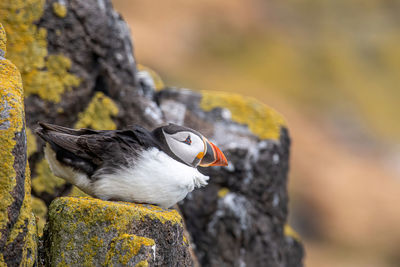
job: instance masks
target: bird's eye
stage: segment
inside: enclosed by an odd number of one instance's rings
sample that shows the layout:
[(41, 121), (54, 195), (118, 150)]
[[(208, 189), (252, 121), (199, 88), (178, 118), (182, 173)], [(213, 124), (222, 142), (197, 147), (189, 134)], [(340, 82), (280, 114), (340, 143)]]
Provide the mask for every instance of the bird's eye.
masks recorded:
[(182, 142), (186, 144), (188, 145), (191, 145), (192, 142), (189, 134), (188, 136), (185, 140), (185, 141)]

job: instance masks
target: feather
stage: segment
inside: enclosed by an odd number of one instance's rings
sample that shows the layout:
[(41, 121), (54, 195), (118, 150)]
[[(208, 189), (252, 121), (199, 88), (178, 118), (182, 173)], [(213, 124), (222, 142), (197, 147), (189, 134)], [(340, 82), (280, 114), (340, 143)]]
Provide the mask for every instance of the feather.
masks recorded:
[(41, 138), (50, 144), (51, 148), (55, 151), (57, 160), (75, 169), (82, 171), (91, 177), (98, 168), (104, 168), (103, 172), (119, 166), (126, 166), (133, 163), (139, 152), (150, 147), (159, 147), (159, 145), (150, 132), (139, 126), (135, 126), (128, 130), (123, 130), (109, 131), (105, 130), (99, 131), (87, 129), (82, 129), (76, 130), (56, 125), (41, 122), (36, 132)]

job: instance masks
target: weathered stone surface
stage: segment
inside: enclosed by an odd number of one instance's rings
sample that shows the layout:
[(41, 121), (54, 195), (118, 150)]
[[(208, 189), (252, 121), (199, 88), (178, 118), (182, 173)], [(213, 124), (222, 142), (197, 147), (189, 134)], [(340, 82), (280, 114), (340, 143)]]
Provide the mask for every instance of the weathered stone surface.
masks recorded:
[(169, 121), (173, 121), (186, 125), (203, 132), (224, 151), (229, 161), (229, 167), (206, 168), (201, 171), (211, 177), (209, 185), (203, 189), (192, 192), (180, 206), (184, 216), (188, 229), (192, 236), (198, 258), (203, 266), (274, 266), (300, 266), (303, 254), (301, 245), (295, 238), (284, 233), (284, 227), (286, 222), (288, 197), (286, 189), (290, 141), (284, 120), (278, 113), (253, 99), (228, 93), (204, 91), (196, 92), (171, 88), (157, 93), (157, 102)]
[[(85, 1), (75, 0), (64, 1), (65, 15), (60, 17), (54, 10), (53, 4), (58, 2), (54, 0), (47, 0), (43, 10), (43, 14), (36, 25), (47, 32), (47, 48), (50, 54), (60, 54), (69, 59), (72, 64), (69, 71), (79, 78), (80, 84), (69, 91), (65, 91), (58, 103), (47, 101), (42, 97), (27, 98), (27, 104), (33, 102), (33, 110), (26, 111), (30, 113), (36, 111), (39, 105), (38, 100), (46, 108), (55, 111), (50, 119), (47, 114), (44, 118), (60, 124), (72, 126), (77, 122), (77, 114), (86, 108), (95, 92), (102, 92), (118, 103), (118, 113), (113, 115), (117, 124), (128, 119), (146, 126), (153, 126), (157, 123), (152, 116), (148, 117), (138, 114), (143, 114), (146, 108), (152, 109), (153, 103), (145, 97), (151, 92), (136, 88), (137, 82), (135, 78), (136, 64), (133, 54), (129, 28), (119, 15), (112, 8), (110, 1), (89, 0)], [(32, 121), (36, 122), (43, 113), (48, 114), (48, 110), (42, 110), (36, 117), (32, 117)], [(132, 102), (132, 97), (138, 101)]]
[[(118, 128), (135, 123), (152, 128), (163, 122), (161, 112), (152, 100), (153, 88), (142, 82), (143, 78), (136, 79), (136, 64), (133, 54), (129, 27), (112, 8), (110, 1), (80, 0), (57, 1), (53, 0), (1, 0), (0, 5), (0, 18), (4, 24), (6, 30), (13, 34), (8, 45), (10, 56), (21, 72), (24, 83), (27, 124), (30, 129), (35, 129), (38, 121), (45, 121), (71, 127), (75, 126), (106, 129)], [(37, 150), (30, 150), (29, 162), (31, 167), (33, 180), (37, 178), (41, 181), (33, 182), (33, 195), (43, 199), (48, 206), (55, 195), (63, 195), (70, 191), (71, 185), (59, 182), (43, 165), (42, 141), (28, 135), (30, 143), (38, 142)], [(100, 103), (104, 109), (96, 109)], [(48, 183), (53, 186), (46, 187)]]
[(49, 216), (44, 235), (44, 241), (46, 266), (56, 266), (60, 264), (64, 266), (132, 266), (138, 264), (153, 266), (192, 266), (192, 261), (188, 250), (189, 245), (183, 235), (182, 217), (174, 210), (166, 210), (155, 206), (120, 202), (103, 201), (91, 198), (79, 198), (65, 197), (54, 200), (49, 208)]
[(6, 36), (2, 26), (0, 23), (0, 148), (0, 257), (0, 266), (33, 266), (37, 260), (37, 239), (36, 222), (31, 210), (30, 176), (29, 168), (27, 164), (27, 150), (25, 130), (25, 123), (22, 82), (20, 75), (17, 69), (9, 60), (5, 59), (6, 53)]
[[(286, 231), (287, 205), (288, 198), (286, 188), (290, 140), (286, 126), (281, 116), (261, 103), (236, 95), (204, 91), (196, 92), (188, 90), (168, 89), (156, 93), (155, 89), (164, 88), (163, 84), (153, 72), (141, 67), (137, 72), (128, 28), (111, 6), (110, 1), (89, 0), (85, 1), (73, 0), (58, 1), (52, 0), (1, 0), (0, 5), (0, 18), (4, 18), (6, 29), (13, 33), (10, 48), (11, 57), (21, 70), (26, 92), (27, 123), (33, 130), (38, 120), (42, 120), (71, 127), (75, 126), (97, 128), (124, 128), (136, 123), (151, 128), (169, 121), (195, 128), (207, 136), (224, 150), (231, 165), (225, 168), (209, 168), (201, 171), (211, 176), (209, 186), (192, 194), (180, 205), (195, 246), (197, 255), (203, 266), (301, 266), (303, 251), (300, 242)], [(32, 145), (29, 158), (33, 176), (33, 193), (48, 205), (55, 197), (68, 193), (72, 186), (54, 179), (44, 161), (42, 151), (42, 142), (30, 136), (31, 143), (37, 142), (37, 146)]]

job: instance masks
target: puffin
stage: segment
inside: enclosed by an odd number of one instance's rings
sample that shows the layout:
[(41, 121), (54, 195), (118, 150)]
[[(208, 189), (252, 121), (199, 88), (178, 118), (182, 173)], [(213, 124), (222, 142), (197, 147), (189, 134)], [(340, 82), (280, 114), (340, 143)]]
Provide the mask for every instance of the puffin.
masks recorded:
[(91, 196), (104, 200), (123, 201), (158, 205), (164, 208), (169, 208), (185, 198), (187, 194), (197, 188), (207, 185), (209, 177), (199, 172), (197, 167), (222, 166), (228, 166), (227, 159), (221, 150), (200, 133), (190, 128), (170, 123), (150, 131), (138, 125), (132, 126), (124, 130), (109, 130), (73, 129), (43, 122), (39, 122), (39, 126), (36, 130), (37, 135), (45, 141), (45, 157), (54, 175), (64, 179)]

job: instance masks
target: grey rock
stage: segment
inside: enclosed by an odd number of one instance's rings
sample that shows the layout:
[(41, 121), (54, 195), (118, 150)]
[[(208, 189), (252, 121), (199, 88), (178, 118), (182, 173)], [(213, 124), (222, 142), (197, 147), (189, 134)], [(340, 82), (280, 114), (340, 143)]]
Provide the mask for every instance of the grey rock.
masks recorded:
[(290, 236), (285, 236), (284, 231), (288, 212), (287, 208), (288, 196), (286, 188), (287, 180), (290, 141), (286, 127), (281, 126), (278, 140), (258, 138), (246, 125), (233, 122), (221, 103), (221, 107), (206, 111), (202, 110), (201, 103), (204, 93), (199, 93), (172, 88), (158, 92), (157, 101), (162, 109), (166, 101), (170, 105), (174, 102), (178, 105), (186, 105), (185, 114), (168, 112), (168, 120), (185, 117), (182, 123), (207, 134), (213, 142), (223, 149), (229, 162), (229, 167), (222, 167), (205, 168), (200, 171), (211, 177), (208, 186), (201, 190), (193, 191), (188, 198), (179, 204), (195, 246), (195, 251), (202, 266), (302, 266), (303, 249), (299, 241)]

